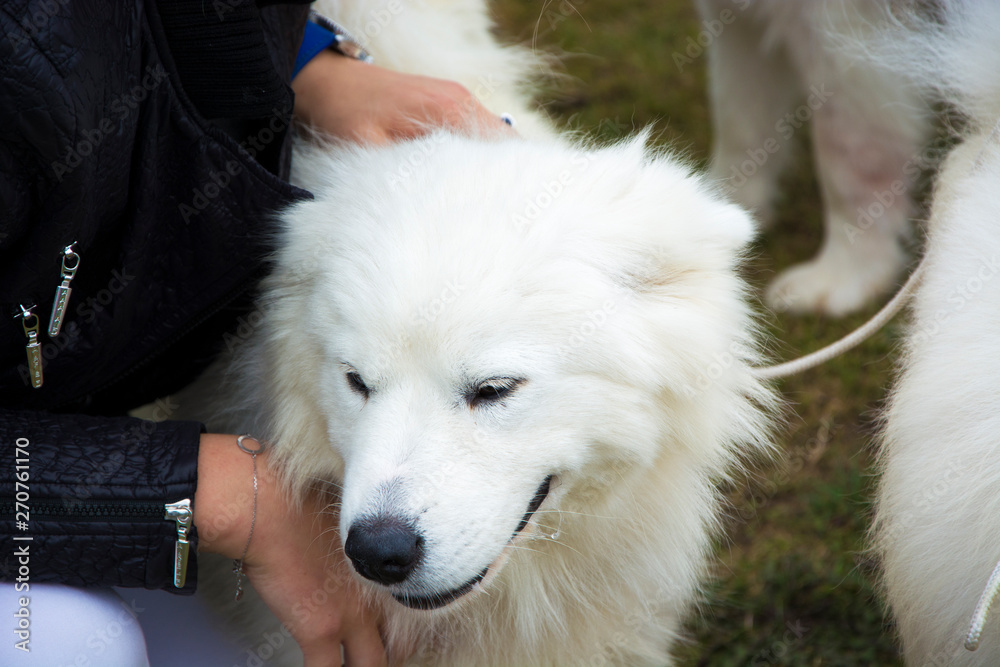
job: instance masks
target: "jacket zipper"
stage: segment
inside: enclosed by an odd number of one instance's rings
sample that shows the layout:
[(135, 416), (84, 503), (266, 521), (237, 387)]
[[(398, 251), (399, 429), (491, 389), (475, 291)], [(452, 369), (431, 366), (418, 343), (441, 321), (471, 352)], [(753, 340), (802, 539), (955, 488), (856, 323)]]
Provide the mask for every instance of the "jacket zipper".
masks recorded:
[[(43, 386), (44, 381), (38, 316), (33, 312), (36, 307), (30, 299), (27, 306), (22, 302), (16, 307), (20, 312), (15, 314), (15, 318), (21, 318), (25, 335), (27, 340), (26, 351), (29, 374), (33, 388), (38, 389)], [(63, 249), (61, 276), (61, 284), (57, 286), (52, 310), (47, 331), (51, 338), (59, 334), (72, 289), (70, 285), (75, 276), (80, 264), (80, 255), (73, 250), (75, 241)]]
[(64, 248), (61, 269), (61, 283), (56, 289), (47, 332), (49, 336), (53, 338), (59, 334), (72, 291), (71, 282), (75, 277), (80, 265), (81, 259), (80, 255), (74, 251), (75, 241)]
[[(31, 519), (46, 521), (74, 520), (95, 521), (143, 521), (170, 520), (175, 522), (177, 537), (175, 544), (173, 581), (176, 588), (185, 586), (190, 546), (189, 538), (193, 517), (190, 498), (165, 504), (154, 501), (124, 501), (112, 500), (79, 502), (70, 504), (60, 501), (32, 500), (29, 507)], [(14, 517), (18, 509), (14, 499), (7, 498), (0, 500), (0, 518)]]
[(165, 520), (174, 520), (176, 524), (177, 538), (175, 545), (174, 572), (174, 584), (177, 589), (185, 586), (190, 545), (188, 537), (193, 518), (190, 499), (184, 499), (175, 503), (165, 505)]
[(21, 313), (16, 317), (20, 317), (27, 342), (25, 347), (30, 378), (33, 387), (38, 390), (43, 384), (43, 366), (41, 348), (39, 337), (39, 318), (33, 311), (36, 306), (18, 305)]

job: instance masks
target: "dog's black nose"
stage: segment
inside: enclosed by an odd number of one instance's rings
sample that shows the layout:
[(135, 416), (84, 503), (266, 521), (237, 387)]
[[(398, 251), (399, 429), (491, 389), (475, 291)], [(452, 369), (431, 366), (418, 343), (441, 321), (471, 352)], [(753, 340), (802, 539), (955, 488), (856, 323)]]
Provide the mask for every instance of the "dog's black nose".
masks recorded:
[(423, 538), (407, 523), (395, 517), (376, 517), (356, 521), (349, 530), (345, 546), (345, 551), (357, 572), (365, 578), (386, 585), (402, 582), (417, 565), (422, 555)]

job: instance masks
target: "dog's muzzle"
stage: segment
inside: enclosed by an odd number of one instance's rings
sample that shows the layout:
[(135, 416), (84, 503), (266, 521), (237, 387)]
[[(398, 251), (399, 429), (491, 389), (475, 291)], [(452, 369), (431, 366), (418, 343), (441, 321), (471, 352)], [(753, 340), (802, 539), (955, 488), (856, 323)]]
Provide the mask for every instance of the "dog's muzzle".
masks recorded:
[[(359, 574), (368, 579), (384, 585), (400, 583), (415, 569), (423, 555), (423, 540), (411, 525), (394, 518), (377, 518), (355, 522), (349, 531), (345, 547), (345, 551)], [(393, 597), (403, 605), (413, 609), (430, 610), (440, 608), (463, 596), (475, 588), (486, 576), (493, 564), (460, 586), (445, 592), (425, 596), (402, 593), (393, 593)], [(549, 475), (539, 486), (529, 503), (526, 511), (510, 539), (511, 542), (520, 534), (548, 495), (553, 476)]]

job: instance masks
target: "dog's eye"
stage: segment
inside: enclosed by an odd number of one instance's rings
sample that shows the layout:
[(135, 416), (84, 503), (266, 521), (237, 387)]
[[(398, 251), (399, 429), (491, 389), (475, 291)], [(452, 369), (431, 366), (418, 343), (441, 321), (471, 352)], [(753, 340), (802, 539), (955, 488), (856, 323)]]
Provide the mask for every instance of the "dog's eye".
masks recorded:
[(357, 393), (362, 395), (367, 399), (370, 393), (369, 389), (362, 379), (359, 373), (355, 371), (348, 371), (346, 374), (347, 381), (351, 389)]
[(468, 400), (471, 407), (476, 407), (479, 405), (499, 402), (515, 390), (522, 381), (517, 379), (509, 378), (500, 378), (488, 381), (480, 385), (469, 395)]

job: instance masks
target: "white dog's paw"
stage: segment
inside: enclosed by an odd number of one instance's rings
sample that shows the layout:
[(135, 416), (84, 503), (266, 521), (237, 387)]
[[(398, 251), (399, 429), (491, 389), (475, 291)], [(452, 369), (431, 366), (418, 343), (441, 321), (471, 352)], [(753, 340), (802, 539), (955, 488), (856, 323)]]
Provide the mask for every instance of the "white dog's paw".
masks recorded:
[(876, 298), (890, 291), (894, 286), (905, 265), (906, 255), (897, 247), (889, 248), (880, 256), (846, 254), (841, 252), (823, 252), (815, 259), (794, 266), (779, 275), (766, 290), (765, 301), (769, 307), (779, 312), (820, 313), (835, 317), (841, 317), (859, 310)]

